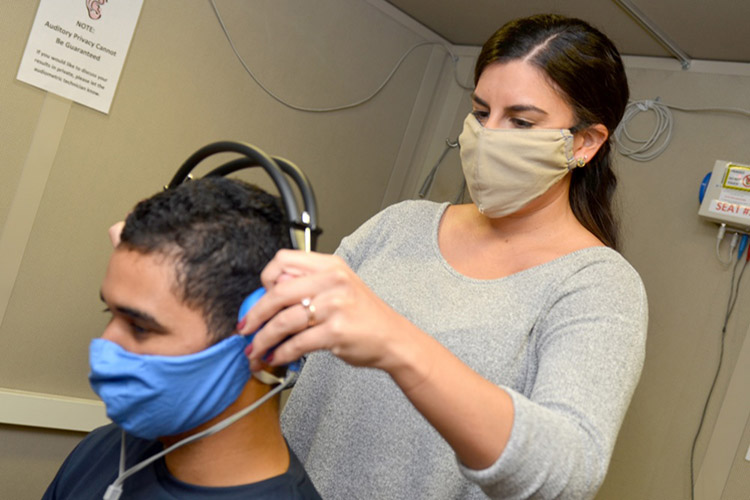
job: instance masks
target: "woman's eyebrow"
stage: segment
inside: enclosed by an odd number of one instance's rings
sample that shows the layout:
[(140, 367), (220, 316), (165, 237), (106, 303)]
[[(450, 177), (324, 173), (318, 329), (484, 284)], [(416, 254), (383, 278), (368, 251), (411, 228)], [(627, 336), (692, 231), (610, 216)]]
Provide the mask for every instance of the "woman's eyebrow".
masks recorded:
[(513, 105), (505, 108), (507, 111), (520, 112), (534, 112), (542, 114), (547, 115), (548, 113), (542, 109), (532, 105)]
[[(515, 105), (509, 106), (505, 108), (506, 112), (534, 112), (542, 114), (547, 115), (548, 113), (542, 109), (532, 105)], [(470, 98), (479, 105), (488, 108), (490, 108), (489, 104), (481, 98), (477, 96), (473, 91)]]
[(479, 97), (477, 96), (475, 92), (471, 92), (471, 99), (478, 104), (484, 107), (489, 108), (489, 104), (485, 101)]

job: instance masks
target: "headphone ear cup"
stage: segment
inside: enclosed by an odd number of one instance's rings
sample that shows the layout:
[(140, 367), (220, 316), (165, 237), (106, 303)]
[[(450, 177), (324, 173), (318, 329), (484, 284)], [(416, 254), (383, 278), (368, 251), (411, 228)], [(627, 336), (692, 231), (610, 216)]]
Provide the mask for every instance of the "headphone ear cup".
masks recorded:
[(242, 320), (246, 316), (249, 311), (260, 299), (265, 293), (265, 288), (261, 287), (256, 290), (245, 298), (242, 303), (239, 310), (238, 315), (238, 322)]

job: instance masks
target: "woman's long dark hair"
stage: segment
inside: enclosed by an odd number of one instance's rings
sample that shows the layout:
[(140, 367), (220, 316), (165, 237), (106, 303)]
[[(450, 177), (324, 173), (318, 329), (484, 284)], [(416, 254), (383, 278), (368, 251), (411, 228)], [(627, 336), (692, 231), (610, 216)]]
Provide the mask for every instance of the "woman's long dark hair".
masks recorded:
[(582, 20), (553, 15), (537, 15), (512, 21), (500, 28), (484, 45), (475, 66), (475, 85), (486, 66), (492, 63), (524, 59), (541, 69), (572, 107), (577, 120), (575, 129), (579, 130), (595, 124), (602, 124), (609, 130), (609, 138), (585, 167), (573, 169), (569, 197), (573, 212), (581, 224), (609, 247), (618, 248), (618, 226), (612, 200), (617, 182), (611, 163), (612, 150), (611, 138), (623, 115), (629, 96), (628, 84), (620, 55), (613, 43), (605, 35)]

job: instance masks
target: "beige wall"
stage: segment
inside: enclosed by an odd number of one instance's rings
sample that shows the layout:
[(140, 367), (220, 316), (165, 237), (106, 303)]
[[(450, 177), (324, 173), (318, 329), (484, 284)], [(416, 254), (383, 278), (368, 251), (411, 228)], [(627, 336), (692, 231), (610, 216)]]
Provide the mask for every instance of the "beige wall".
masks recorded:
[[(699, 184), (717, 159), (750, 164), (749, 122), (746, 117), (712, 113), (687, 113), (674, 111), (673, 139), (667, 150), (653, 162), (638, 163), (620, 157), (621, 200), (624, 214), (624, 253), (640, 272), (649, 295), (650, 319), (647, 359), (641, 382), (623, 428), (614, 458), (612, 470), (602, 491), (602, 498), (663, 499), (689, 498), (689, 459), (690, 449), (718, 361), (721, 330), (728, 300), (731, 272), (720, 265), (715, 257), (716, 226), (697, 217)], [(685, 107), (732, 107), (750, 109), (750, 65), (727, 66), (708, 73), (630, 68), (629, 72), (633, 99), (655, 99)], [(696, 450), (695, 469), (697, 474), (731, 374), (750, 321), (750, 283), (746, 276), (736, 309), (727, 331), (724, 363)], [(653, 129), (646, 118), (634, 123), (633, 132), (644, 137)], [(628, 490), (628, 496), (616, 494)]]
[[(98, 306), (97, 290), (109, 249), (105, 228), (123, 216), (137, 200), (158, 190), (188, 155), (206, 143), (221, 139), (243, 140), (298, 163), (313, 180), (320, 202), (323, 250), (332, 250), (343, 236), (379, 209), (420, 83), (430, 48), (416, 50), (377, 99), (359, 108), (334, 114), (315, 115), (289, 110), (274, 102), (251, 81), (233, 56), (207, 1), (186, 10), (181, 2), (145, 3), (110, 116), (73, 104), (69, 110), (0, 331), (0, 379), (5, 387), (86, 397), (91, 396), (85, 378), (86, 342), (99, 331), (104, 319), (91, 314)], [(420, 38), (366, 3), (331, 0), (306, 9), (295, 2), (255, 2), (252, 6), (260, 12), (243, 11), (236, 2), (219, 2), (227, 22), (248, 62), (274, 91), (297, 103), (322, 106), (351, 102), (378, 86), (400, 55)], [(46, 93), (13, 79), (36, 6), (15, 2), (12, 10), (3, 14), (4, 58), (2, 66), (2, 124), (3, 202), (0, 220), (6, 220)], [(45, 369), (28, 370), (28, 360)]]
[[(145, 2), (109, 116), (57, 98), (14, 79), (38, 2), (3, 2), (0, 6), (0, 160), (0, 239), (23, 250), (17, 266), (1, 265), (3, 283), (12, 286), (0, 323), (0, 388), (93, 398), (87, 382), (87, 345), (105, 324), (97, 292), (110, 249), (105, 230), (138, 200), (160, 189), (189, 154), (211, 141), (227, 139), (251, 142), (270, 154), (284, 156), (304, 169), (314, 184), (319, 201), (322, 250), (331, 251), (343, 237), (380, 208), (408, 127), (415, 117), (414, 105), (431, 59), (439, 58), (429, 46), (415, 49), (379, 96), (361, 107), (333, 114), (312, 114), (289, 110), (270, 98), (248, 76), (231, 51), (208, 2)], [(424, 39), (421, 32), (393, 19), (378, 2), (327, 0), (313, 2), (273, 1), (236, 2), (216, 1), (244, 59), (270, 89), (295, 104), (320, 107), (351, 103), (375, 90), (408, 48)], [(4, 498), (38, 498), (60, 463), (79, 437), (75, 434), (2, 426), (0, 432), (0, 482)], [(31, 145), (33, 137), (47, 126), (60, 144)], [(51, 154), (47, 171), (37, 158), (39, 149)], [(20, 175), (36, 169), (38, 174), (29, 179)], [(24, 193), (28, 191), (39, 195), (38, 203)]]
[[(414, 195), (426, 173), (436, 160), (446, 137), (456, 138), (469, 103), (464, 93), (444, 82), (452, 78), (450, 66), (434, 64), (444, 56), (424, 46), (412, 54), (380, 96), (360, 109), (317, 116), (290, 110), (273, 101), (252, 82), (232, 54), (207, 2), (145, 2), (110, 115), (104, 115), (76, 104), (68, 105), (14, 79), (36, 7), (36, 2), (3, 2), (0, 6), (0, 205), (0, 238), (7, 236), (13, 204), (19, 190), (36, 131), (56, 118), (60, 142), (49, 167), (49, 177), (31, 182), (41, 197), (31, 222), (0, 329), (0, 387), (92, 398), (86, 379), (88, 342), (105, 324), (96, 293), (110, 249), (104, 231), (139, 199), (157, 190), (192, 151), (213, 140), (230, 139), (252, 142), (272, 154), (285, 156), (304, 168), (316, 187), (324, 230), (321, 250), (332, 250), (340, 239), (387, 202)], [(698, 219), (697, 186), (716, 158), (750, 163), (747, 119), (723, 115), (676, 113), (673, 140), (665, 154), (645, 165), (619, 157), (625, 255), (641, 273), (650, 297), (650, 329), (646, 367), (617, 445), (610, 472), (599, 499), (681, 499), (689, 497), (689, 450), (717, 361), (719, 336), (729, 287), (729, 274), (714, 259), (715, 227)], [(227, 2), (217, 2), (244, 58), (270, 88), (298, 105), (327, 106), (353, 101), (377, 86), (405, 50), (422, 39), (424, 33), (392, 18), (373, 1), (319, 0), (313, 4), (288, 1)], [(628, 64), (633, 99), (655, 98), (685, 106), (728, 106), (750, 108), (750, 77), (746, 71), (678, 71)], [(0, 425), (0, 483), (9, 498), (37, 498), (80, 434)], [(725, 362), (695, 455), (698, 470), (750, 316), (742, 301), (750, 298), (747, 279), (728, 332)], [(430, 198), (451, 200), (460, 176), (457, 151), (450, 152)], [(648, 118), (634, 121), (634, 133), (646, 135), (651, 130)]]

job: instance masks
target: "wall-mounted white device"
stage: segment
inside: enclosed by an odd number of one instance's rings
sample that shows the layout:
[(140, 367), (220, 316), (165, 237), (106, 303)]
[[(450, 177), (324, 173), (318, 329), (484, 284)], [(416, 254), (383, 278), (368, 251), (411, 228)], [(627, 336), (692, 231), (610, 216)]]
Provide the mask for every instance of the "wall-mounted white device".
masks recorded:
[(707, 175), (701, 188), (701, 205), (699, 211), (699, 215), (713, 222), (724, 223), (728, 226), (746, 233), (750, 232), (750, 166), (732, 162), (717, 160), (710, 175)]

